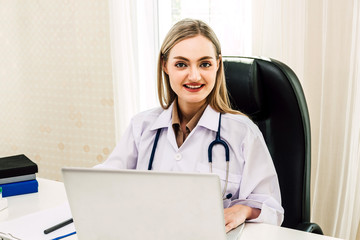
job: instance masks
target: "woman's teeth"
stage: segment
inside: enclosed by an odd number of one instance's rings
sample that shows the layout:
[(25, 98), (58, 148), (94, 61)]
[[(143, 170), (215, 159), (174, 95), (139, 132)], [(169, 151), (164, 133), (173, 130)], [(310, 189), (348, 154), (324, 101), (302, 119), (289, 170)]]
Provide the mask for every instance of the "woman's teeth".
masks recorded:
[(202, 87), (204, 85), (185, 85), (185, 87), (192, 89), (197, 89)]

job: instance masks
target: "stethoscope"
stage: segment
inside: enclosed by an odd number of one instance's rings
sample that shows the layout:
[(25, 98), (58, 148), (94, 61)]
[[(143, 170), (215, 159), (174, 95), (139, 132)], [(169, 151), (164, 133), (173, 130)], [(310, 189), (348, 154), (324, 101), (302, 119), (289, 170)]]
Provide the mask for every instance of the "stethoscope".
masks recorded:
[[(226, 170), (226, 179), (222, 195), (223, 196), (223, 200), (232, 198), (232, 194), (230, 193), (225, 196), (226, 191), (227, 189), (229, 173), (229, 159), (230, 161), (229, 152), (229, 148), (226, 142), (224, 141), (220, 138), (221, 118), (221, 113), (219, 113), (219, 118), (218, 129), (215, 140), (211, 142), (208, 148), (208, 154), (209, 170), (211, 174), (212, 172), (212, 151), (214, 146), (219, 144), (223, 146), (225, 150)], [(161, 127), (160, 129), (158, 129), (155, 137), (153, 146), (149, 162), (148, 169), (148, 170), (152, 170), (152, 167), (155, 153), (157, 145), (161, 131)]]

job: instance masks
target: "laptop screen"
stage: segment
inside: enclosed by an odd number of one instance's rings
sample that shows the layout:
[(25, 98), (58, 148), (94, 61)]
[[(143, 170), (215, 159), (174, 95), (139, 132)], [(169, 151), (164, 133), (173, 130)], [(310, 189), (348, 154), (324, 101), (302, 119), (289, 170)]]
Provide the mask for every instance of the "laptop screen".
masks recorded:
[(129, 239), (133, 240), (148, 239), (163, 240), (206, 239), (226, 240), (224, 223), (223, 204), (221, 193), (220, 181), (217, 175), (208, 173), (184, 173), (126, 170), (116, 170), (73, 168), (63, 168), (63, 178), (76, 230), (79, 239)]

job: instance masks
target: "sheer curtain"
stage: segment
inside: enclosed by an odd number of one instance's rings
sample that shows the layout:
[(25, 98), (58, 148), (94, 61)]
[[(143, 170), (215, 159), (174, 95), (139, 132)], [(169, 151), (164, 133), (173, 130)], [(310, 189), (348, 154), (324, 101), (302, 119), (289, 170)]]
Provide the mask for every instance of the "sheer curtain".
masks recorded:
[[(347, 239), (358, 239), (360, 211), (360, 106), (360, 32), (360, 0), (323, 0), (319, 1), (253, 0), (250, 5), (233, 7), (229, 12), (239, 10), (239, 14), (252, 19), (244, 21), (252, 25), (251, 55), (270, 57), (282, 61), (293, 69), (302, 83), (307, 100), (311, 119), (312, 139), (312, 221), (320, 224), (326, 234)], [(157, 14), (157, 3), (163, 0), (135, 0), (110, 0), (113, 68), (117, 135), (118, 139), (129, 120), (136, 112), (156, 105), (155, 80), (156, 59), (158, 50), (158, 17), (165, 13)], [(252, 12), (252, 16), (241, 13), (245, 7)], [(208, 11), (221, 8), (205, 4)], [(248, 1), (231, 1), (235, 4), (241, 2), (248, 4)], [(192, 17), (197, 17), (197, 13), (192, 12)], [(215, 5), (217, 1), (208, 1)], [(203, 18), (202, 11), (198, 18)], [(209, 21), (212, 26), (217, 23)], [(176, 13), (179, 9), (170, 10)], [(179, 4), (179, 0), (171, 3)]]
[(252, 0), (199, 0), (195, 1), (191, 0), (157, 0), (159, 7), (159, 37), (160, 42), (163, 40), (170, 27), (178, 21), (185, 18), (192, 18), (199, 19), (209, 24), (215, 32), (221, 43), (222, 53), (225, 56), (251, 55), (251, 35), (252, 31), (251, 18)]
[(157, 6), (156, 1), (136, 0), (138, 1), (126, 0), (110, 0), (110, 22), (111, 46), (114, 90), (115, 121), (116, 125), (116, 140), (118, 141), (129, 122), (132, 116), (140, 111), (156, 106), (156, 71), (158, 43), (157, 36)]
[(359, 228), (360, 208), (360, 117), (360, 44), (360, 11), (359, 0), (329, 1), (319, 1), (255, 0), (253, 7), (253, 54), (275, 58), (288, 64), (300, 78), (306, 95), (310, 113), (312, 132), (312, 220), (320, 224), (326, 234), (348, 239), (360, 239), (360, 235), (356, 237)]

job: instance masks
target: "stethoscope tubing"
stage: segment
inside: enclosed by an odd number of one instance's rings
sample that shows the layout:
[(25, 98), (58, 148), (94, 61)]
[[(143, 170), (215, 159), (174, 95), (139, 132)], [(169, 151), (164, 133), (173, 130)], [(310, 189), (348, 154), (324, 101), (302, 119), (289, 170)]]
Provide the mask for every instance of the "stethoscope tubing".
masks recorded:
[[(222, 193), (223, 199), (227, 199), (231, 198), (232, 194), (228, 194), (225, 198), (225, 194), (227, 190), (227, 189), (229, 174), (229, 163), (230, 159), (229, 155), (229, 148), (227, 143), (221, 139), (220, 135), (221, 125), (221, 113), (219, 113), (219, 118), (218, 129), (215, 140), (211, 142), (208, 148), (208, 154), (209, 170), (211, 174), (212, 172), (212, 151), (214, 146), (217, 145), (221, 145), (223, 146), (225, 150), (226, 170), (226, 178), (224, 188)], [(148, 170), (152, 170), (152, 167), (156, 150), (161, 131), (162, 130), (160, 127), (157, 131), (155, 138), (148, 166)]]
[(208, 154), (209, 170), (211, 174), (212, 172), (212, 151), (214, 146), (217, 145), (221, 145), (223, 146), (225, 150), (226, 170), (226, 177), (225, 184), (223, 190), (223, 194), (222, 192), (223, 199), (226, 199), (225, 194), (227, 190), (228, 181), (229, 175), (229, 163), (230, 159), (229, 154), (229, 148), (227, 143), (221, 139), (220, 135), (221, 127), (221, 113), (219, 113), (219, 118), (218, 129), (215, 140), (211, 142), (208, 148)]

